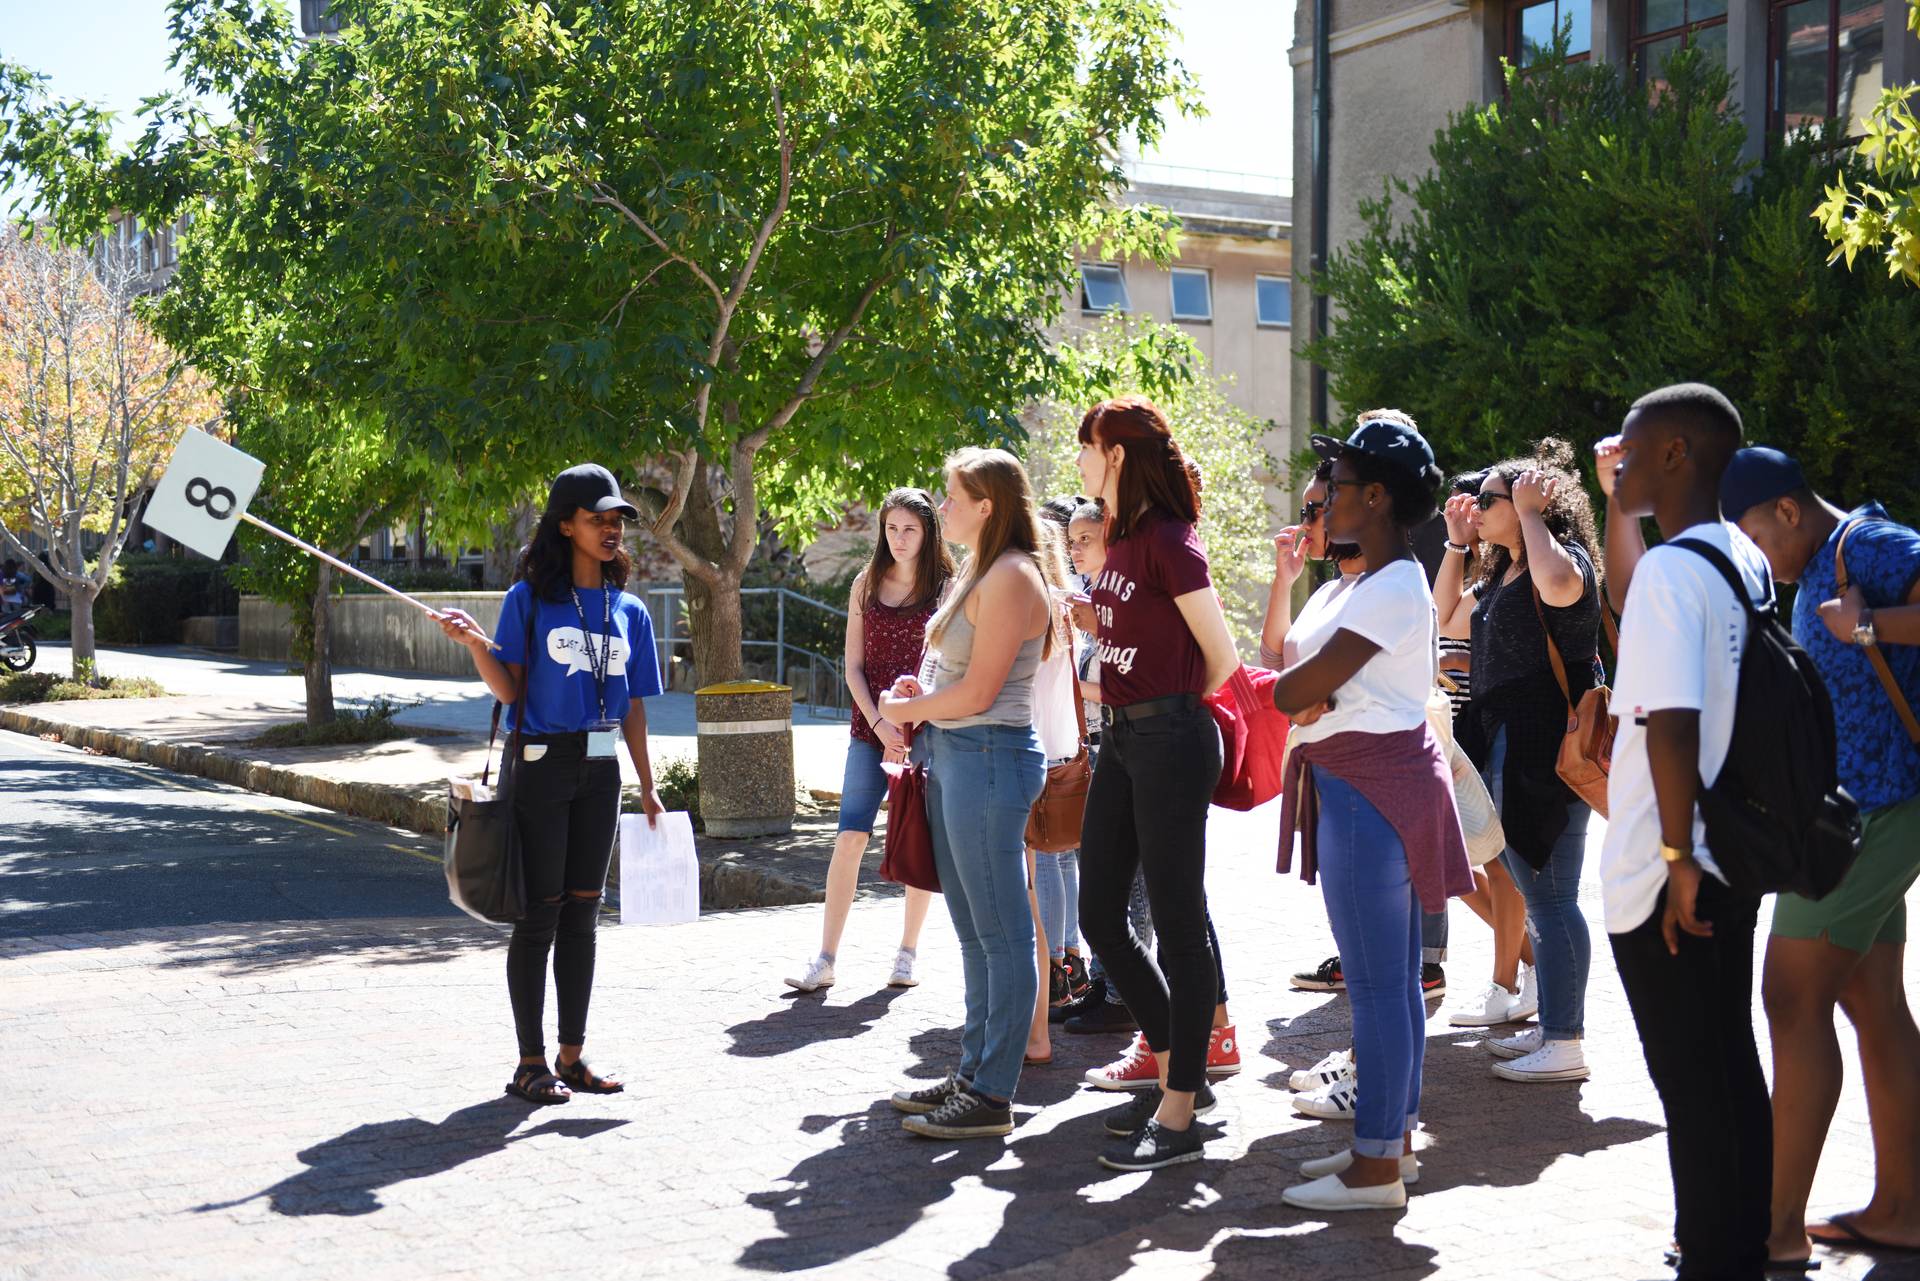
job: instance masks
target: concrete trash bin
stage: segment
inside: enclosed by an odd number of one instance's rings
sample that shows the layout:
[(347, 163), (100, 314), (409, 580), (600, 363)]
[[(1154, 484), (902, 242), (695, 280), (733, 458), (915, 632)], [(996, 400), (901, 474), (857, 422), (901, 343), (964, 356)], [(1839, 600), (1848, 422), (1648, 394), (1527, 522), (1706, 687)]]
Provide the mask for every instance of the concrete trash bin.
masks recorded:
[(784, 833), (792, 830), (795, 807), (795, 775), (792, 729), (792, 687), (754, 681), (738, 681), (707, 686), (695, 691), (700, 802), (706, 834), (718, 837), (746, 837)]

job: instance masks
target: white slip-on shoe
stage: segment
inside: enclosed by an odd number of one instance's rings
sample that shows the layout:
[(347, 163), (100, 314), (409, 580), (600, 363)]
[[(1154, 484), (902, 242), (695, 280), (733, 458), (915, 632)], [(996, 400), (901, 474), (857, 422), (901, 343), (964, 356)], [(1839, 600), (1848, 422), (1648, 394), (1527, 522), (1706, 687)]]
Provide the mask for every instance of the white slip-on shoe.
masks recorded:
[(1354, 1118), (1357, 1096), (1357, 1082), (1355, 1077), (1348, 1077), (1316, 1089), (1295, 1094), (1292, 1099), (1293, 1108), (1299, 1114), (1320, 1119), (1352, 1122)]
[(897, 952), (887, 986), (897, 988), (909, 988), (918, 985), (918, 981), (914, 976), (914, 965), (917, 958), (916, 951), (902, 947)]
[(1514, 1021), (1513, 1009), (1518, 1004), (1518, 996), (1496, 982), (1489, 982), (1481, 992), (1452, 1011), (1447, 1019), (1450, 1025), (1458, 1027), (1486, 1027)]
[(1333, 1051), (1310, 1068), (1293, 1071), (1289, 1083), (1292, 1090), (1299, 1092), (1309, 1091), (1352, 1077), (1354, 1073), (1354, 1061), (1351, 1049)]
[[(1327, 1157), (1304, 1161), (1300, 1167), (1301, 1173), (1309, 1178), (1319, 1178), (1342, 1173), (1351, 1167), (1354, 1157), (1353, 1150), (1349, 1149)], [(1417, 1155), (1405, 1154), (1400, 1158), (1399, 1167), (1402, 1183), (1407, 1186), (1417, 1184), (1420, 1176)]]
[(786, 985), (807, 994), (835, 983), (834, 962), (822, 956), (816, 956), (805, 967), (800, 977), (789, 977), (784, 980)]
[(1580, 1081), (1588, 1078), (1589, 1071), (1584, 1059), (1583, 1044), (1578, 1040), (1546, 1040), (1540, 1049), (1515, 1059), (1497, 1062), (1491, 1066), (1494, 1075), (1513, 1081), (1538, 1083)]
[(1543, 1044), (1543, 1031), (1537, 1026), (1532, 1026), (1515, 1035), (1504, 1037), (1484, 1039), (1481, 1044), (1498, 1059), (1517, 1059), (1539, 1051)]
[(1518, 1022), (1537, 1016), (1539, 1008), (1539, 988), (1537, 968), (1522, 964), (1519, 973), (1519, 994), (1509, 1015), (1510, 1021)]
[(1330, 1174), (1312, 1181), (1286, 1189), (1283, 1194), (1283, 1203), (1293, 1207), (1322, 1212), (1375, 1209), (1403, 1209), (1408, 1201), (1405, 1183), (1399, 1180), (1378, 1186), (1350, 1188), (1342, 1182), (1337, 1174)]

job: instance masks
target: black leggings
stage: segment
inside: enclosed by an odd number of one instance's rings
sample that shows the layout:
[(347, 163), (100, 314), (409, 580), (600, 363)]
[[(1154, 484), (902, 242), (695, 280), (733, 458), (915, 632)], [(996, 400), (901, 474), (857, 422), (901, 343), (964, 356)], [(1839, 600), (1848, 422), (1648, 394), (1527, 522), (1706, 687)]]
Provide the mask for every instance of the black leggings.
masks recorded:
[[(1086, 804), (1081, 852), (1080, 926), (1155, 1053), (1168, 1055), (1168, 1088), (1195, 1091), (1205, 1082), (1205, 1062), (1218, 991), (1204, 887), (1206, 818), (1222, 766), (1222, 744), (1211, 714), (1202, 706), (1108, 727)], [(1144, 876), (1160, 960), (1155, 964), (1129, 926), (1127, 904), (1137, 869)]]
[[(513, 787), (528, 903), (526, 914), (514, 927), (507, 955), (508, 986), (521, 1056), (544, 1058), (543, 1019), (548, 954), (551, 950), (561, 1046), (583, 1044), (595, 964), (595, 930), (618, 827), (621, 780), (617, 758), (586, 759), (584, 734), (525, 739)], [(540, 758), (526, 760), (528, 747)]]

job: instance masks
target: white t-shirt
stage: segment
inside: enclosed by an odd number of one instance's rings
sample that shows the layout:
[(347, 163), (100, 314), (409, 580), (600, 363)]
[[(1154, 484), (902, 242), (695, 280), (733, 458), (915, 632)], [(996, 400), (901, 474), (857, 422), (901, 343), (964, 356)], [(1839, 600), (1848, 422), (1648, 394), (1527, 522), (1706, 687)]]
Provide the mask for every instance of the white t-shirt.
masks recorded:
[(1042, 660), (1035, 678), (1034, 689), (1034, 716), (1036, 735), (1044, 757), (1049, 762), (1072, 757), (1078, 753), (1081, 729), (1071, 646), (1056, 644), (1053, 653)]
[[(1609, 817), (1600, 861), (1607, 931), (1623, 934), (1642, 925), (1652, 913), (1667, 876), (1659, 854), (1661, 831), (1646, 747), (1646, 716), (1654, 711), (1680, 709), (1700, 711), (1699, 772), (1704, 786), (1716, 779), (1729, 750), (1741, 657), (1748, 632), (1746, 614), (1717, 568), (1694, 551), (1662, 546), (1649, 550), (1634, 571), (1620, 625), (1619, 664), (1610, 704), (1618, 720), (1608, 791)], [(1755, 545), (1732, 524), (1718, 521), (1693, 526), (1678, 536), (1711, 544), (1733, 560), (1755, 604), (1768, 598), (1770, 574), (1767, 561)], [(1696, 806), (1693, 829), (1694, 856), (1708, 872), (1725, 882), (1707, 847), (1704, 825)]]
[(1341, 575), (1320, 586), (1311, 594), (1294, 623), (1290, 626), (1282, 645), (1283, 667), (1293, 666), (1300, 661), (1299, 635), (1301, 627), (1338, 597), (1344, 594), (1360, 576), (1356, 574)]
[(1297, 645), (1301, 661), (1313, 657), (1342, 629), (1376, 643), (1381, 650), (1333, 694), (1334, 708), (1312, 725), (1294, 727), (1294, 741), (1314, 742), (1342, 732), (1394, 733), (1424, 725), (1428, 693), (1433, 687), (1438, 662), (1436, 613), (1423, 569), (1416, 560), (1399, 560), (1354, 582), (1346, 590), (1329, 593), (1320, 608), (1308, 608), (1288, 632), (1287, 646)]

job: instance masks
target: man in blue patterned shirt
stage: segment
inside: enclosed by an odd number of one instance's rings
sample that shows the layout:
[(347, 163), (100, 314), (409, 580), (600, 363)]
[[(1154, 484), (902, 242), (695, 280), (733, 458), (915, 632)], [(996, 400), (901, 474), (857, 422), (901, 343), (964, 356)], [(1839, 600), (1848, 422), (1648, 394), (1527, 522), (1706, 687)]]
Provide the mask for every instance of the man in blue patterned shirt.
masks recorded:
[[(1906, 924), (1904, 896), (1920, 874), (1920, 742), (1871, 662), (1877, 648), (1907, 709), (1920, 705), (1920, 533), (1893, 521), (1876, 501), (1846, 513), (1813, 493), (1796, 461), (1775, 449), (1749, 448), (1736, 453), (1721, 482), (1722, 510), (1764, 551), (1777, 581), (1797, 584), (1791, 631), (1822, 674), (1832, 698), (1837, 733), (1839, 782), (1857, 799), (1866, 821), (1859, 858), (1840, 886), (1818, 902), (1783, 893), (1777, 900), (1762, 982), (1775, 1063), (1772, 1259), (1806, 1259), (1811, 1240), (1834, 1247), (1920, 1247), (1920, 1038), (1901, 983)], [(1832, 1016), (1836, 1002), (1856, 1027), (1871, 1119), (1876, 1163), (1876, 1193), (1864, 1209), (1809, 1226), (1804, 1218), (1815, 1169), (1840, 1092), (1843, 1070)]]

